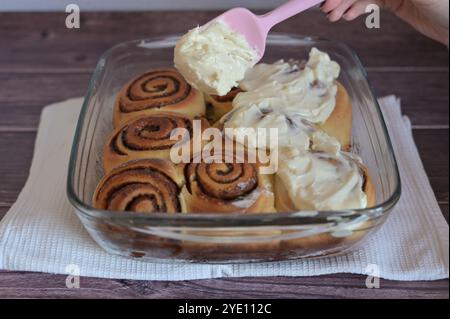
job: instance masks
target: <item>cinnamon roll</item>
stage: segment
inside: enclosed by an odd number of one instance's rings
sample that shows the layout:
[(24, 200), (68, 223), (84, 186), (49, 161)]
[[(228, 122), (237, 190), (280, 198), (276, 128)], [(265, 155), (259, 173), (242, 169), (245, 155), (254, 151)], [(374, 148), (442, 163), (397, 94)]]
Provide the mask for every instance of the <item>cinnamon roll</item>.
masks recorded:
[(142, 159), (129, 162), (117, 167), (107, 174), (99, 183), (94, 194), (93, 200), (93, 204), (95, 208), (103, 210), (118, 211), (116, 212), (127, 211), (142, 213), (164, 213), (171, 214), (185, 212), (185, 204), (180, 194), (180, 190), (184, 182), (183, 177), (179, 175), (175, 166), (168, 161), (160, 159)]
[[(368, 230), (373, 229), (377, 221), (361, 218), (350, 222), (346, 222), (344, 226), (339, 226), (339, 220), (335, 219), (336, 226), (330, 226), (330, 230), (326, 232), (320, 231), (319, 234), (285, 240), (281, 241), (279, 246), (286, 256), (296, 256), (301, 255), (307, 257), (311, 257), (329, 255), (340, 252), (344, 249), (356, 244), (366, 235)], [(295, 204), (285, 195), (288, 191), (285, 186), (278, 181), (275, 183), (278, 196), (282, 195), (277, 202), (277, 208), (283, 211), (290, 211), (295, 210)], [(361, 172), (363, 179), (363, 190), (367, 197), (367, 207), (375, 206), (375, 190), (370, 176), (366, 168), (363, 168)], [(294, 231), (286, 230), (282, 234), (293, 236)], [(333, 222), (332, 218), (329, 223)]]
[[(216, 154), (217, 162), (202, 161), (197, 164), (195, 156), (192, 163), (184, 166), (184, 172), (186, 183), (182, 190), (182, 194), (186, 201), (187, 210), (191, 213), (207, 213), (211, 214), (218, 213), (268, 213), (275, 212), (271, 178), (271, 175), (260, 175), (259, 170), (259, 164), (249, 163), (232, 152)], [(244, 229), (243, 230), (217, 231), (210, 230), (201, 234), (214, 238), (223, 238), (223, 242), (200, 242), (183, 240), (182, 245), (183, 252), (191, 259), (199, 261), (208, 260), (226, 260), (232, 258), (238, 252), (250, 260), (265, 255), (269, 258), (275, 254), (279, 246), (279, 240), (270, 237), (278, 235), (279, 231), (267, 230)], [(267, 237), (258, 241), (246, 243), (232, 243), (228, 239), (242, 237)], [(197, 235), (197, 231), (185, 231), (185, 235)]]
[(336, 99), (336, 103), (332, 113), (327, 120), (323, 123), (319, 125), (325, 132), (334, 137), (340, 142), (342, 149), (346, 151), (350, 151), (351, 147), (352, 125), (352, 104), (349, 96), (344, 86), (340, 83), (336, 81), (337, 88)]
[[(98, 209), (114, 211), (118, 213), (125, 211), (148, 214), (155, 213), (162, 213), (173, 214), (185, 212), (185, 204), (179, 192), (184, 180), (177, 174), (177, 170), (172, 163), (161, 159), (148, 159), (128, 162), (114, 169), (103, 178), (98, 185), (93, 198), (93, 206)], [(131, 256), (136, 258), (145, 256), (147, 252), (151, 251), (151, 255), (161, 258), (172, 258), (180, 253), (181, 249), (178, 241), (160, 236), (147, 234), (113, 222), (109, 224), (108, 220), (98, 221), (98, 235), (113, 245), (129, 250)]]
[[(170, 154), (174, 147), (183, 147), (185, 143), (192, 143), (194, 120), (199, 121), (201, 132), (209, 127), (209, 123), (203, 118), (194, 118), (176, 113), (172, 112), (158, 112), (134, 119), (123, 124), (113, 132), (105, 146), (103, 160), (105, 172), (108, 172), (115, 167), (131, 160), (143, 158), (160, 158), (170, 160)], [(171, 134), (176, 129), (184, 129), (186, 136), (181, 137), (181, 140), (171, 139)]]
[(205, 94), (206, 110), (206, 118), (212, 123), (216, 122), (227, 113), (232, 110), (232, 102), (238, 93), (242, 92), (241, 88), (235, 87), (229, 92), (224, 96), (212, 95)]
[(360, 209), (375, 205), (375, 190), (367, 169), (356, 155), (344, 152), (329, 153), (321, 151), (304, 152), (291, 149), (280, 156), (279, 168), (275, 178), (276, 207), (278, 211), (285, 212), (301, 210), (311, 211), (322, 210), (337, 210)]
[(275, 212), (274, 205), (274, 195), (272, 189), (272, 185), (269, 176), (260, 174), (258, 163), (250, 163), (245, 159), (239, 158), (237, 155), (223, 150), (221, 154), (216, 154), (216, 162), (208, 162), (203, 159), (199, 159), (199, 155), (195, 156), (192, 163), (184, 165), (184, 172), (186, 183), (182, 190), (182, 195), (186, 200), (187, 210), (191, 213), (262, 213)]
[(161, 111), (171, 111), (190, 116), (197, 116), (204, 115), (205, 111), (204, 99), (202, 93), (190, 86), (177, 70), (172, 68), (153, 70), (139, 76), (132, 80), (123, 87), (117, 96), (114, 108), (114, 126), (117, 127), (121, 124), (135, 117)]
[(260, 63), (247, 72), (245, 78), (239, 85), (245, 92), (238, 94), (233, 101), (233, 108), (244, 108), (257, 107), (261, 109), (270, 109), (290, 117), (297, 116), (307, 121), (321, 126), (328, 134), (337, 138), (345, 150), (350, 149), (352, 116), (352, 108), (350, 99), (344, 87), (337, 81), (340, 71), (340, 66), (325, 53), (313, 47), (309, 54), (309, 59), (304, 62), (281, 60), (271, 64)]
[[(302, 154), (298, 153), (288, 159), (280, 159), (279, 170), (275, 179), (276, 203), (277, 210), (281, 212), (304, 211), (343, 211), (370, 207), (375, 205), (375, 189), (367, 169), (356, 155), (339, 151), (335, 153), (317, 152), (312, 151)], [(294, 235), (294, 239), (284, 240), (280, 243), (280, 248), (288, 254), (310, 256), (331, 254), (358, 242), (368, 229), (372, 228), (372, 220), (361, 219), (351, 223), (346, 222), (344, 226), (330, 226), (329, 232), (320, 231), (317, 235), (295, 238), (294, 231), (290, 230), (283, 231), (283, 234)], [(330, 219), (330, 223), (334, 221)]]

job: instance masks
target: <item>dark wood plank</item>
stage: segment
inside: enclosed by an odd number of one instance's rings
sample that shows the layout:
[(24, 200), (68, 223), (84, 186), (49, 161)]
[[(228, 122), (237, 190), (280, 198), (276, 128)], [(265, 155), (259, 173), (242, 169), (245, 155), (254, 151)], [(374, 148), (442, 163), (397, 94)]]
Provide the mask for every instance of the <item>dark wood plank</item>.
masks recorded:
[(445, 204), (440, 204), (440, 207), (445, 219), (446, 219), (447, 223), (449, 223), (449, 204), (447, 203)]
[(8, 204), (2, 204), (4, 205), (0, 205), (0, 222), (2, 219), (6, 214), (9, 209), (10, 205)]
[(32, 128), (36, 129), (38, 124), (41, 111), (43, 107), (51, 103), (61, 101), (68, 98), (82, 96), (85, 94), (91, 74), (89, 73), (74, 74), (0, 74), (0, 112), (2, 112), (0, 119), (0, 128), (5, 126), (15, 128), (19, 127)]
[[(55, 74), (29, 73), (31, 74), (0, 74), (0, 113), (0, 129), (10, 127), (36, 128), (42, 107), (50, 103), (57, 102), (68, 98), (85, 95), (91, 73)], [(448, 72), (412, 72), (408, 73), (396, 72), (387, 73), (381, 72), (371, 72), (369, 75), (371, 83), (374, 88), (375, 93), (379, 96), (390, 94), (395, 94), (401, 97), (403, 112), (411, 118), (413, 125), (427, 126), (432, 125), (448, 125), (449, 100), (448, 89), (449, 85)]]
[[(7, 73), (34, 70), (52, 72), (60, 70), (91, 70), (95, 65), (100, 55), (108, 48), (123, 41), (184, 32), (198, 24), (202, 24), (218, 14), (220, 12), (189, 12), (181, 12), (87, 13), (81, 12), (81, 29), (67, 29), (64, 22), (66, 16), (65, 12), (55, 13), (0, 13), (0, 38), (5, 45), (0, 45), (0, 71)], [(446, 48), (420, 35), (410, 27), (389, 13), (383, 11), (380, 29), (367, 29), (362, 18), (352, 23), (340, 22), (334, 25), (327, 21), (324, 14), (317, 11), (310, 11), (293, 18), (277, 26), (273, 31), (319, 36), (347, 43), (355, 49), (366, 66), (370, 68), (403, 68), (407, 70), (412, 68), (431, 67), (441, 69), (448, 69), (448, 52)]]
[(0, 74), (0, 84), (1, 82), (0, 96), (2, 107), (6, 108), (6, 105), (31, 103), (31, 105), (41, 105), (47, 103), (61, 100), (72, 97), (83, 96), (88, 88), (88, 83), (91, 76), (91, 72), (78, 74), (37, 74), (33, 73), (29, 74)]
[(431, 282), (405, 282), (380, 280), (380, 289), (366, 289), (364, 276), (344, 274), (322, 276), (318, 277), (287, 277), (235, 278), (172, 282), (152, 281), (114, 280), (90, 278), (80, 278), (80, 289), (66, 289), (65, 284), (65, 276), (36, 273), (10, 272), (0, 272), (0, 297), (39, 297), (62, 298), (66, 297), (89, 298), (190, 298), (202, 298), (206, 299), (219, 298), (418, 298), (448, 298), (448, 280), (442, 280)]
[(377, 97), (393, 94), (401, 98), (402, 112), (410, 117), (411, 121), (414, 126), (442, 125), (448, 125), (449, 121), (449, 83), (448, 72), (435, 72), (431, 73), (421, 72), (402, 73), (392, 72), (387, 73), (369, 72), (369, 80)]
[(449, 130), (414, 130), (414, 137), (426, 171), (438, 201), (445, 202), (449, 202)]
[[(15, 129), (19, 127), (32, 129), (36, 129), (38, 124), (41, 112), (43, 107), (49, 104), (70, 98), (84, 95), (90, 78), (90, 74), (60, 74), (49, 76), (32, 74), (34, 75), (18, 75), (4, 76), (2, 83), (4, 84), (0, 90), (0, 109), (3, 113), (0, 122), (0, 127), (11, 127)], [(27, 94), (20, 94), (20, 87), (26, 87), (30, 88)]]
[(35, 132), (8, 133), (4, 133), (0, 133), (0, 154), (9, 154), (6, 156), (0, 156), (0, 174), (2, 182), (0, 185), (0, 204), (2, 205), (14, 203), (28, 176), (34, 148)]

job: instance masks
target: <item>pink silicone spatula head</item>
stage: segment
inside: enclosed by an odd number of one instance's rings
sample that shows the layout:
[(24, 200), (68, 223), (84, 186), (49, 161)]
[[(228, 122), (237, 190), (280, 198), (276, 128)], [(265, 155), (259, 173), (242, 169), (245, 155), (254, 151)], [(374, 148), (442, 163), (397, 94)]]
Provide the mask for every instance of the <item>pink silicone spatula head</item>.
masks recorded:
[(263, 57), (265, 49), (267, 36), (270, 29), (275, 25), (293, 16), (324, 1), (322, 0), (290, 0), (272, 11), (266, 14), (259, 16), (244, 8), (236, 8), (229, 10), (208, 23), (215, 21), (221, 21), (227, 24), (231, 29), (244, 35), (251, 47), (255, 49), (258, 55), (258, 61)]

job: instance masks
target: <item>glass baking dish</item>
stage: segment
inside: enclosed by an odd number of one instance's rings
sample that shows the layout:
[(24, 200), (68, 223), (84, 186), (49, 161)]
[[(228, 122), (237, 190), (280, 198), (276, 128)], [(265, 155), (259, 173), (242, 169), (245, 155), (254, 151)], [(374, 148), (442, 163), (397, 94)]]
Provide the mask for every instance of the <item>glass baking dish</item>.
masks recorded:
[(338, 211), (303, 211), (288, 213), (240, 215), (236, 214), (161, 214), (144, 214), (104, 211), (92, 208), (92, 197), (96, 186), (103, 174), (102, 161), (102, 150), (112, 129), (112, 111), (116, 94), (124, 84), (137, 75), (153, 68), (172, 67), (173, 49), (179, 36), (170, 36), (122, 43), (109, 50), (101, 57), (90, 82), (76, 129), (69, 166), (67, 191), (68, 197), (85, 228), (96, 242), (108, 252), (149, 261), (176, 260), (182, 262), (253, 262), (325, 256), (342, 253), (360, 242), (381, 225), (399, 199), (401, 190), (399, 174), (390, 139), (377, 101), (368, 83), (365, 71), (355, 53), (345, 45), (324, 39), (283, 34), (274, 34), (268, 37), (266, 54), (262, 62), (273, 62), (279, 59), (305, 59), (312, 46), (324, 51), (340, 64), (342, 70), (339, 80), (347, 90), (353, 103), (353, 151), (362, 157), (372, 176), (376, 192), (376, 206), (367, 209)]

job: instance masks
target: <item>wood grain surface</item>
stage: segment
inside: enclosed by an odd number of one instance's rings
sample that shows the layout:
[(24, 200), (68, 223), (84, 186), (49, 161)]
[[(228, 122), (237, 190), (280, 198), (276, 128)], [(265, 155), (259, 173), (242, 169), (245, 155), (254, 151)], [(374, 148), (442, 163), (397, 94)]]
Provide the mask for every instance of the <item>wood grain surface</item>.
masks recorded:
[[(102, 53), (111, 46), (123, 41), (182, 32), (215, 16), (217, 12), (148, 12), (116, 13), (82, 13), (81, 29), (69, 30), (64, 27), (65, 13), (0, 13), (0, 155), (0, 220), (16, 199), (27, 178), (40, 114), (43, 106), (68, 98), (83, 95), (94, 67)], [(319, 36), (345, 42), (355, 49), (368, 71), (370, 81), (377, 95), (396, 94), (401, 97), (403, 110), (412, 120), (414, 136), (428, 176), (443, 213), (448, 223), (449, 209), (449, 191), (448, 166), (449, 160), (448, 133), (448, 49), (422, 36), (389, 13), (382, 13), (381, 29), (366, 30), (361, 19), (351, 24), (347, 23), (329, 24), (320, 12), (307, 12), (276, 27), (275, 31)], [(81, 278), (81, 289), (65, 289), (65, 276), (48, 274), (0, 271), (0, 297), (154, 298), (393, 298), (449, 298), (448, 280), (428, 282), (405, 282), (382, 280), (380, 289), (366, 289), (364, 276), (343, 274), (314, 277), (261, 277), (170, 282), (117, 280)]]
[[(2, 47), (2, 54), (0, 58), (0, 69), (11, 72), (25, 72), (29, 70), (41, 70), (47, 72), (78, 72), (82, 70), (92, 70), (101, 54), (110, 47), (120, 42), (130, 40), (183, 32), (216, 16), (218, 12), (151, 12), (133, 13), (87, 13), (81, 15), (81, 29), (65, 29), (65, 14), (51, 13), (47, 14), (21, 13), (12, 14), (0, 13), (1, 22), (0, 37), (8, 46)], [(321, 12), (310, 11), (291, 19), (275, 27), (273, 31), (317, 36), (345, 42), (355, 49), (365, 66), (370, 70), (376, 69), (388, 71), (392, 69), (411, 70), (440, 70), (448, 68), (448, 52), (438, 44), (419, 35), (408, 26), (384, 11), (381, 17), (381, 29), (366, 29), (363, 18), (351, 24), (343, 22), (335, 24), (329, 23)], [(33, 53), (28, 52), (31, 46)]]
[(67, 276), (37, 273), (15, 272), (0, 272), (0, 296), (19, 297), (37, 297), (60, 298), (68, 297), (87, 298), (200, 298), (208, 299), (217, 298), (350, 298), (442, 298), (448, 296), (448, 282), (444, 280), (429, 282), (405, 282), (391, 281), (380, 279), (380, 289), (367, 289), (365, 285), (365, 277), (351, 274), (340, 274), (315, 277), (251, 277), (168, 282), (160, 281), (112, 280), (89, 278), (80, 278), (80, 289), (65, 289), (65, 280)]

